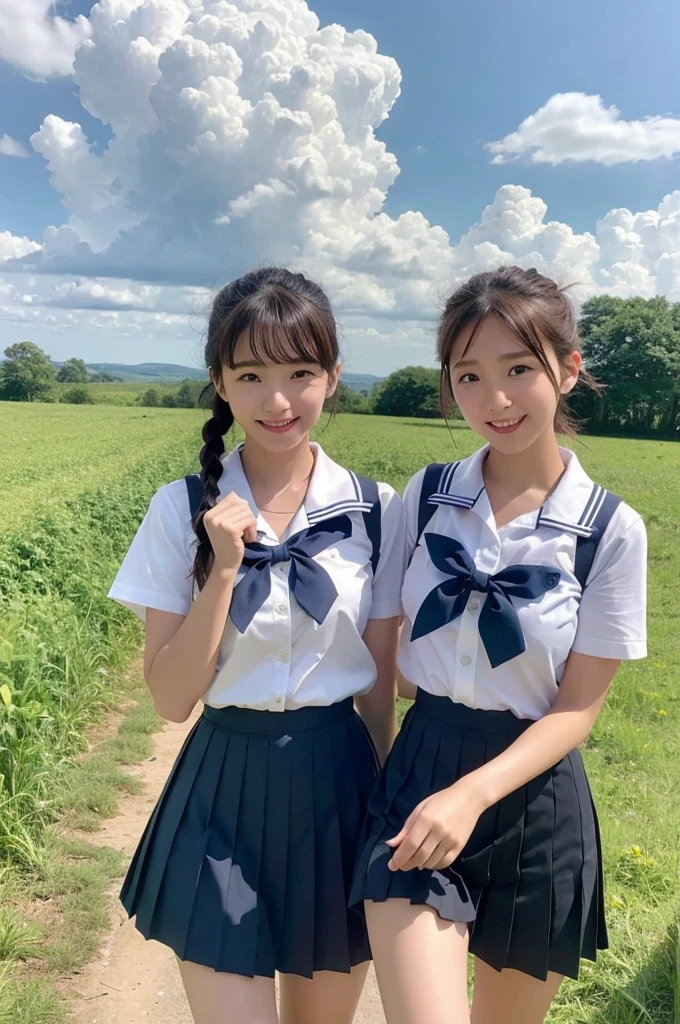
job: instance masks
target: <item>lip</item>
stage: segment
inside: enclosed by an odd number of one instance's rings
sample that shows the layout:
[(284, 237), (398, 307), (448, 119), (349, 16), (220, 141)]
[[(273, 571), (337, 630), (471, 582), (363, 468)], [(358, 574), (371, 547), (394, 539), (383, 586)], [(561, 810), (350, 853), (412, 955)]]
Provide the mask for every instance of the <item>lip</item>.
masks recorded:
[(262, 428), (271, 433), (278, 434), (282, 434), (291, 430), (299, 421), (299, 417), (295, 417), (293, 418), (279, 421), (281, 425), (277, 425), (277, 421), (271, 421), (257, 420), (258, 423)]
[[(487, 426), (499, 434), (505, 435), (513, 433), (519, 429), (527, 416), (522, 416), (514, 422), (510, 420), (510, 425), (506, 426), (500, 426), (494, 425), (491, 421), (487, 421)], [(497, 424), (503, 421), (496, 421)]]

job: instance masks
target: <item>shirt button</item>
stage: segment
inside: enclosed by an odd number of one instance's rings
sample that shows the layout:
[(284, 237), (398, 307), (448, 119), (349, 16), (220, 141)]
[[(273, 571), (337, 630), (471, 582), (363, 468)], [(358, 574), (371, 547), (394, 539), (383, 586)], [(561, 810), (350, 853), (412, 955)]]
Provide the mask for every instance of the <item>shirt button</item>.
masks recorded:
[(469, 656), (465, 655), (461, 657), (460, 661), (461, 665), (468, 667), (471, 663), (471, 659)]
[(282, 651), (278, 653), (278, 660), (283, 663), (286, 663), (288, 660), (288, 655), (286, 652)]
[(286, 615), (287, 611), (287, 606), (283, 604), (280, 604), (276, 606), (276, 613), (280, 615)]
[(471, 613), (475, 613), (478, 609), (479, 607), (479, 603), (475, 601), (474, 601), (470, 602), (467, 606), (467, 610)]

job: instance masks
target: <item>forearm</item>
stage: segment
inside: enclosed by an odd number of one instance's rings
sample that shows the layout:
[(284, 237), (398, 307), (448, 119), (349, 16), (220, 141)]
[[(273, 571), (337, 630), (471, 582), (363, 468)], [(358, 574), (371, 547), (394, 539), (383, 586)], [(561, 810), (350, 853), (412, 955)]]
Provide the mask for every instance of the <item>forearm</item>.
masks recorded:
[(235, 570), (221, 570), (213, 568), (207, 581), (178, 630), (158, 652), (146, 674), (146, 682), (152, 694), (156, 708), (161, 716), (172, 721), (185, 721), (212, 681), (228, 616), (236, 574)]
[(567, 754), (579, 746), (590, 733), (596, 717), (590, 710), (554, 710), (532, 725), (500, 755), (472, 773), (467, 780), (476, 790), (482, 807), (491, 806), (556, 764)]

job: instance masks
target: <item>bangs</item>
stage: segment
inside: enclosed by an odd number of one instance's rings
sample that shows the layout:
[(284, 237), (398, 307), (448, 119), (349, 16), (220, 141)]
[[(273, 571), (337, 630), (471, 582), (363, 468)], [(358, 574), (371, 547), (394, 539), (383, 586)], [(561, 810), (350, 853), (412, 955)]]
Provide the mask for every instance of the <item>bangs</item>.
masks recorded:
[(304, 363), (317, 364), (330, 373), (338, 363), (338, 346), (335, 332), (315, 305), (307, 299), (281, 288), (273, 287), (245, 299), (235, 308), (224, 324), (218, 344), (218, 357), (220, 362), (234, 369), (236, 348), (240, 339), (247, 339), (253, 359), (263, 363), (287, 364)]
[(442, 366), (448, 369), (457, 340), (464, 329), (474, 324), (471, 334), (465, 345), (461, 358), (465, 356), (471, 348), (484, 321), (491, 316), (495, 316), (522, 346), (539, 360), (556, 387), (558, 385), (546, 354), (545, 346), (548, 339), (544, 339), (536, 327), (537, 311), (531, 308), (533, 304), (529, 302), (518, 303), (514, 297), (502, 293), (489, 296), (483, 309), (473, 308), (462, 308), (458, 315), (451, 318), (442, 336), (440, 353)]

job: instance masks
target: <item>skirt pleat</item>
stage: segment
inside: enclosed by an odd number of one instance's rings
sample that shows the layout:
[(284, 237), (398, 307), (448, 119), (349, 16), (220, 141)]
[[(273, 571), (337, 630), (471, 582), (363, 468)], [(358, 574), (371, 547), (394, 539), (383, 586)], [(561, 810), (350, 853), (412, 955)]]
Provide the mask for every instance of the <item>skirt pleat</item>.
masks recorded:
[[(216, 802), (216, 792), (227, 752), (217, 741), (213, 730), (202, 765), (208, 784), (199, 799), (193, 798), (186, 807), (187, 826), (193, 830), (197, 838), (195, 860), (191, 865), (176, 857), (169, 857), (156, 905), (156, 913), (160, 919), (169, 922), (175, 931), (170, 937), (177, 950), (179, 958), (184, 959), (184, 949), (189, 938), (197, 927), (200, 932), (201, 914), (205, 912), (205, 907), (218, 898), (214, 880), (209, 870), (204, 872), (204, 867), (209, 863), (207, 857), (212, 819)], [(193, 902), (177, 900), (177, 894), (188, 884), (195, 886), (196, 896)]]
[[(317, 889), (322, 898), (315, 901), (315, 926), (314, 947), (317, 956), (328, 961), (332, 959), (336, 948), (349, 949), (349, 939), (347, 930), (346, 890), (336, 885), (335, 880), (343, 875), (341, 832), (336, 801), (328, 796), (331, 790), (321, 782), (324, 777), (336, 778), (330, 737), (320, 734), (317, 741), (318, 748), (314, 779), (314, 796), (317, 825), (315, 836), (315, 856)], [(326, 915), (339, 922), (339, 929), (345, 933), (332, 937), (326, 928)], [(346, 960), (340, 968), (344, 971), (349, 971), (351, 964)]]
[[(196, 728), (181, 754), (182, 762), (167, 786), (159, 802), (167, 805), (167, 811), (155, 810), (153, 829), (147, 840), (145, 853), (143, 857), (136, 895), (136, 915), (139, 929), (147, 932), (150, 937), (154, 937), (156, 906), (172, 899), (172, 894), (162, 888), (167, 863), (171, 854), (177, 830), (192, 790), (192, 779), (199, 770), (211, 738), (211, 730), (203, 733)], [(123, 894), (123, 904), (127, 907), (127, 900)]]
[(142, 934), (168, 945), (182, 959), (242, 976), (273, 976), (276, 971), (310, 977), (319, 970), (347, 971), (371, 957), (362, 908), (349, 910), (347, 903), (361, 824), (378, 769), (373, 748), (349, 700), (339, 705), (276, 713), (234, 708), (207, 708), (183, 746), (133, 858), (120, 898)]
[(369, 802), (350, 898), (351, 905), (360, 905), (363, 900), (409, 899), (412, 904), (431, 906), (443, 919), (470, 924), (470, 952), (497, 970), (512, 968), (544, 981), (549, 971), (577, 978), (580, 958), (596, 959), (597, 950), (607, 947), (602, 880), (602, 865), (597, 818), (581, 758), (576, 751), (484, 812), (459, 857), (444, 871), (418, 870), (390, 872), (387, 864), (393, 852), (385, 842), (397, 834), (414, 808), (429, 795), (443, 789), (503, 753), (532, 723), (505, 712), (474, 710), (419, 690)]

